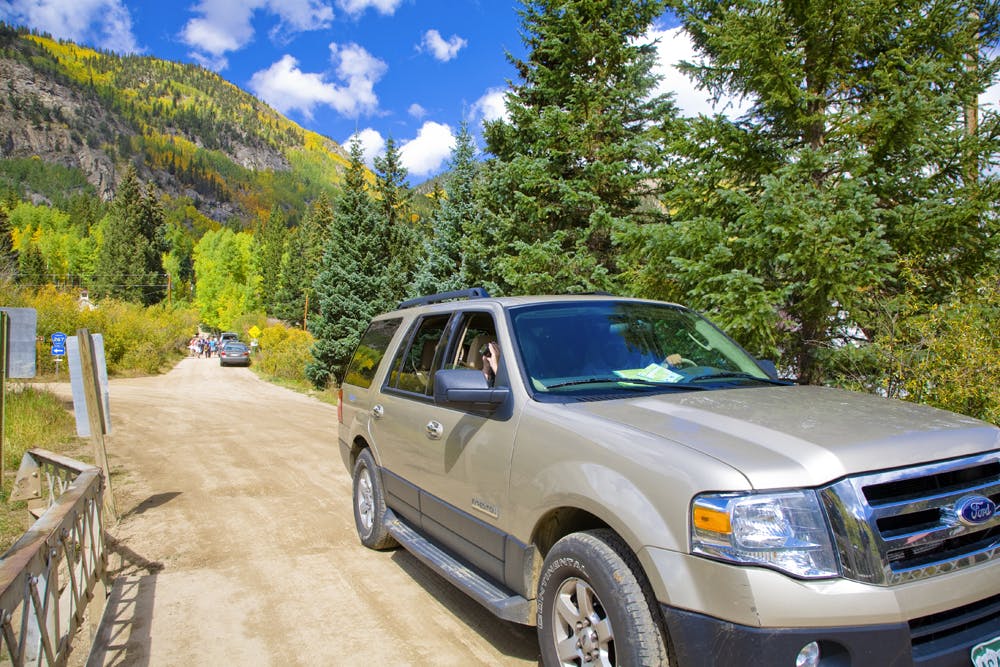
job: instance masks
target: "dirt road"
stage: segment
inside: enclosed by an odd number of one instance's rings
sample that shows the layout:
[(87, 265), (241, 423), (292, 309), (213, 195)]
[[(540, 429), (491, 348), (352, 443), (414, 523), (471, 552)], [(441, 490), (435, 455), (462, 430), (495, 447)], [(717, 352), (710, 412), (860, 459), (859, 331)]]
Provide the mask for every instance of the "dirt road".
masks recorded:
[(122, 586), (109, 602), (115, 620), (99, 665), (211, 665), (457, 665), (538, 665), (538, 652), (534, 629), (498, 620), (403, 551), (376, 553), (361, 547), (355, 535), (351, 502), (351, 481), (336, 451), (336, 408), (261, 381), (246, 368), (220, 368), (216, 359), (188, 358), (165, 376), (111, 381), (110, 393), (113, 433), (109, 439), (109, 459), (120, 522), (109, 529), (112, 536), (110, 567)]

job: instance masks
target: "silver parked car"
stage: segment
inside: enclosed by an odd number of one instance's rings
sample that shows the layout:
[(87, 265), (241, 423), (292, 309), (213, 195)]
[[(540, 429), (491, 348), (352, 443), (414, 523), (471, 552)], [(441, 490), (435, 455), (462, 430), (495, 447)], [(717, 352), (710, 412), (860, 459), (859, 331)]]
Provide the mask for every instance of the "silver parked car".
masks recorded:
[(244, 344), (240, 342), (227, 342), (221, 348), (218, 353), (220, 366), (250, 366), (250, 352), (248, 347)]

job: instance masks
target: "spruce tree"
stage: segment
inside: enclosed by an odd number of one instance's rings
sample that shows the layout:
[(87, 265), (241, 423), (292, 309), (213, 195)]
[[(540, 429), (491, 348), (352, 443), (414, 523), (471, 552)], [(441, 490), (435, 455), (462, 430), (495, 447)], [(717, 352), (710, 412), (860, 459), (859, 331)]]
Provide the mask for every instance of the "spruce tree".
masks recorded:
[(346, 173), (343, 188), (334, 202), (332, 224), (324, 245), (321, 267), (314, 283), (314, 291), (319, 311), (309, 322), (309, 330), (316, 339), (312, 352), (315, 361), (307, 365), (306, 375), (316, 387), (321, 388), (341, 379), (355, 347), (371, 318), (395, 305), (392, 288), (392, 248), (387, 218), (368, 192), (369, 173), (363, 163), (363, 154), (360, 142), (354, 139), (350, 146), (351, 163)]
[(419, 233), (413, 223), (412, 193), (407, 180), (408, 172), (402, 163), (400, 151), (395, 141), (390, 137), (387, 141), (385, 154), (375, 158), (375, 191), (378, 209), (381, 213), (389, 233), (390, 248), (389, 291), (392, 299), (400, 299), (406, 295), (419, 260), (418, 255), (422, 247)]
[(97, 253), (94, 276), (90, 286), (93, 293), (100, 297), (110, 297), (146, 304), (156, 303), (164, 297), (166, 280), (163, 274), (162, 253), (164, 246), (163, 213), (152, 188), (144, 193), (134, 168), (130, 166), (119, 185), (107, 216), (103, 223), (103, 238)]
[(33, 243), (29, 243), (26, 249), (22, 250), (19, 254), (18, 259), (18, 264), (19, 284), (38, 287), (52, 282), (47, 275), (45, 260), (39, 248)]
[(970, 134), (965, 117), (969, 102), (996, 77), (997, 61), (986, 54), (997, 44), (996, 6), (978, 16), (969, 5), (933, 1), (829, 0), (824, 2), (679, 0), (676, 9), (699, 51), (700, 61), (689, 65), (688, 73), (716, 96), (742, 96), (753, 104), (744, 118), (704, 117), (690, 120), (671, 148), (675, 154), (663, 207), (672, 212), (672, 223), (646, 227), (631, 240), (637, 290), (648, 296), (682, 300), (711, 313), (757, 355), (777, 356), (805, 382), (823, 382), (830, 358), (879, 335), (868, 312), (882, 311), (900, 291), (904, 274), (917, 274), (931, 300), (940, 298), (986, 263), (995, 238), (996, 173), (969, 178), (968, 151), (981, 165), (997, 152), (997, 117), (985, 112), (977, 133)]
[(287, 232), (284, 215), (278, 207), (274, 207), (266, 218), (259, 221), (254, 236), (255, 267), (259, 277), (259, 300), (267, 312), (272, 312), (278, 305), (280, 279)]
[[(296, 326), (302, 326), (305, 317), (307, 278), (310, 282), (316, 275), (308, 276), (306, 262), (304, 261), (305, 247), (304, 239), (306, 234), (302, 226), (290, 230), (285, 246), (285, 251), (281, 259), (280, 274), (276, 287), (272, 306), (267, 310), (270, 314)], [(305, 220), (312, 214), (307, 212)]]
[(476, 146), (467, 124), (463, 123), (457, 136), (442, 194), (436, 197), (438, 204), (431, 221), (431, 234), (424, 242), (423, 258), (415, 277), (411, 296), (455, 290), (475, 286), (484, 286), (495, 291), (497, 286), (490, 284), (484, 265), (490, 260), (489, 244), (484, 235), (484, 230), (477, 224), (481, 216), (479, 207), (475, 197), (474, 186), (479, 164), (476, 158)]
[(494, 238), (505, 242), (493, 250), (501, 277), (514, 292), (558, 292), (616, 288), (620, 271), (613, 243), (615, 230), (644, 216), (640, 205), (663, 159), (655, 129), (674, 114), (667, 98), (652, 94), (657, 80), (652, 71), (656, 56), (654, 44), (642, 42), (645, 34), (666, 4), (655, 0), (539, 0), (524, 3), (520, 13), (529, 54), (525, 60), (511, 58), (520, 78), (506, 97), (510, 119), (486, 123), (486, 149), (496, 157), (488, 162), (481, 195), (491, 215), (484, 220)]

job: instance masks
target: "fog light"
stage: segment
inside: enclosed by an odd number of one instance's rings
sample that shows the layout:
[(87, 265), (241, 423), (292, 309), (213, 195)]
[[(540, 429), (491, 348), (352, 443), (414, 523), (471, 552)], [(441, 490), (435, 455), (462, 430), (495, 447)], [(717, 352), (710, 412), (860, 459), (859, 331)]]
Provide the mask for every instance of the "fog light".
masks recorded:
[(801, 649), (796, 658), (795, 667), (817, 667), (820, 663), (820, 652), (819, 645), (814, 641), (806, 645)]

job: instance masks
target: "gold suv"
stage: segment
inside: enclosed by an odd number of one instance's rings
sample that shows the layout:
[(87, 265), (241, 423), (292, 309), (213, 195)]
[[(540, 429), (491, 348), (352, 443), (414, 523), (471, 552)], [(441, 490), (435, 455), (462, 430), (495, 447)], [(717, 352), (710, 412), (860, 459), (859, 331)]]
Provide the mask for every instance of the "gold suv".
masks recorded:
[(785, 666), (789, 667), (997, 665), (1000, 645), (1000, 429), (980, 421), (920, 405), (779, 380), (772, 364), (756, 360), (705, 318), (679, 305), (601, 295), (491, 298), (481, 288), (414, 299), (372, 321), (345, 374), (338, 407), (340, 452), (353, 477), (354, 515), (362, 544), (377, 550), (401, 545), (503, 619), (536, 626), (544, 665)]

